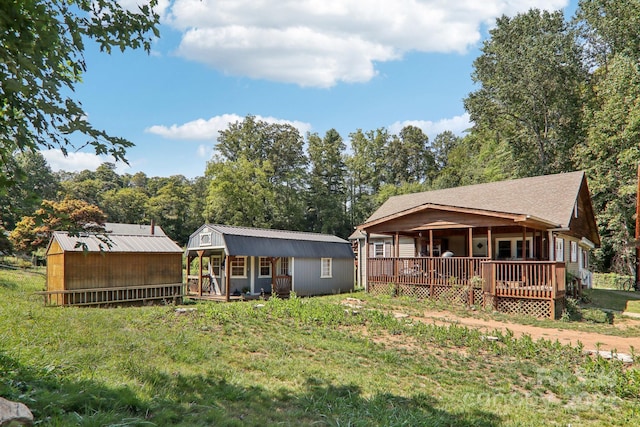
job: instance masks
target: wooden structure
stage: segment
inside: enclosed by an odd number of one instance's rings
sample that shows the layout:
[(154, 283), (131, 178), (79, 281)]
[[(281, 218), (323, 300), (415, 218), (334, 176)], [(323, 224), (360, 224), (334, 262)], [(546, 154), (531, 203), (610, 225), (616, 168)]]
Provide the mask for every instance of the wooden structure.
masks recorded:
[(557, 317), (561, 312), (567, 287), (589, 285), (591, 274), (588, 269), (588, 252), (600, 243), (586, 180), (583, 171), (439, 190), (392, 197), (379, 208), (350, 238), (357, 242), (359, 270), (358, 276), (367, 290), (374, 293), (389, 292), (490, 306), (500, 311), (530, 314), (539, 317)]
[(353, 253), (349, 242), (331, 235), (208, 224), (204, 224), (190, 236), (187, 248), (187, 295), (192, 298), (228, 301), (237, 298), (271, 294), (286, 297), (293, 291), (302, 296), (318, 295), (345, 292), (353, 289), (354, 283)]
[(47, 249), (47, 290), (43, 293), (46, 304), (61, 305), (94, 305), (161, 300), (176, 301), (182, 298), (182, 256), (183, 250), (164, 234), (160, 227), (107, 223), (104, 236), (89, 234), (78, 236), (72, 236), (65, 232), (54, 232)]

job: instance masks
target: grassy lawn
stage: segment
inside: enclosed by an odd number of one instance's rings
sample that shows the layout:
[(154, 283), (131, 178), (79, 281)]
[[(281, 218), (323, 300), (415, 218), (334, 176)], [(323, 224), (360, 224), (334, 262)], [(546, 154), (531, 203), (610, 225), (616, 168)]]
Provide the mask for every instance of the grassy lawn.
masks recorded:
[(640, 370), (619, 363), (583, 355), (580, 350), (544, 340), (539, 341), (498, 333), (499, 341), (485, 341), (478, 331), (456, 326), (443, 327), (397, 319), (389, 314), (397, 303), (411, 310), (410, 302), (377, 298), (369, 309), (352, 310), (338, 304), (338, 297), (221, 304), (209, 303), (184, 305), (192, 311), (178, 314), (173, 306), (110, 308), (46, 308), (34, 292), (43, 288), (43, 276), (0, 269), (0, 396), (28, 404), (40, 425), (51, 426), (211, 426), (304, 426), (447, 426), (640, 425)]
[(633, 301), (640, 300), (640, 292), (602, 289), (591, 289), (583, 291), (590, 301), (589, 306), (597, 308), (603, 308), (621, 312), (625, 311), (625, 307), (629, 301)]
[(626, 310), (627, 312), (640, 314), (640, 300), (635, 300), (633, 301), (628, 301), (626, 306)]

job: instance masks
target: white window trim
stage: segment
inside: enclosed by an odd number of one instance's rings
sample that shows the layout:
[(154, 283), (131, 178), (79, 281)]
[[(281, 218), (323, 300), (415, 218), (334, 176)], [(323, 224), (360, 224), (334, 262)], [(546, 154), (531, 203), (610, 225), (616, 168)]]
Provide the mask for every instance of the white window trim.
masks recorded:
[[(203, 232), (199, 234), (199, 246), (203, 247), (204, 246), (212, 246), (212, 233), (210, 232)], [(205, 240), (209, 240), (207, 242), (203, 241)]]
[[(511, 259), (517, 260), (526, 258), (526, 251), (523, 247), (523, 258), (518, 258), (514, 255), (517, 255), (517, 242), (522, 240), (521, 236), (518, 237), (503, 237), (494, 239), (496, 240), (495, 248), (495, 252), (494, 256), (497, 258), (499, 247), (499, 242), (504, 241), (509, 241), (511, 246), (511, 252), (512, 256)], [(533, 241), (531, 237), (527, 237), (526, 240), (529, 252), (529, 254), (533, 254)]]
[(386, 246), (384, 242), (373, 242), (373, 252), (374, 258), (379, 256), (377, 254), (376, 248), (379, 247), (383, 248), (382, 249), (382, 254), (380, 257), (385, 257), (385, 250), (386, 250), (385, 246)]
[[(232, 263), (230, 266), (230, 278), (247, 278), (247, 257), (245, 256), (238, 256), (234, 258), (234, 259), (230, 261)], [(233, 262), (238, 259), (242, 259), (244, 260), (243, 264), (244, 272), (243, 270), (243, 275), (234, 275), (233, 273)]]
[[(266, 257), (259, 257), (258, 268), (258, 277), (261, 278), (271, 278), (272, 276), (272, 265), (271, 260), (270, 260)], [(269, 274), (267, 275), (263, 275), (262, 272), (262, 263), (263, 259), (268, 261), (269, 269)]]
[[(217, 255), (219, 256), (211, 256), (211, 261), (209, 265), (209, 273), (215, 276), (216, 277), (221, 277), (222, 265), (222, 263), (221, 256)], [(214, 266), (214, 260), (218, 260), (217, 266), (218, 270), (218, 274), (213, 274), (215, 273)]]
[(558, 262), (564, 262), (564, 239), (559, 237), (556, 237), (555, 242), (555, 260)]
[[(332, 258), (321, 258), (321, 273), (320, 277), (323, 278), (332, 278)], [(328, 261), (329, 273), (327, 276), (325, 273), (325, 268), (324, 270), (325, 262)]]
[(570, 262), (575, 263), (579, 262), (578, 261), (578, 242), (574, 241), (570, 241)]
[[(290, 259), (288, 258), (289, 257), (279, 258), (276, 268), (277, 275), (290, 275), (290, 271), (289, 270), (291, 267)], [(282, 271), (282, 265), (284, 260), (286, 260), (287, 264), (287, 271), (285, 272)]]

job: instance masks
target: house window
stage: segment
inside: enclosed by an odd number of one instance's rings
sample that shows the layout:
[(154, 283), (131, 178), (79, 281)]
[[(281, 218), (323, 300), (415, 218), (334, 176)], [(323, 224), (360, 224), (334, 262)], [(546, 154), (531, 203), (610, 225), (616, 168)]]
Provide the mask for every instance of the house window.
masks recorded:
[(570, 259), (572, 263), (578, 262), (578, 243), (574, 241), (570, 241)]
[(379, 242), (377, 243), (373, 243), (374, 255), (374, 257), (378, 258), (380, 257), (384, 257), (384, 243)]
[(202, 246), (211, 246), (211, 232), (204, 232), (206, 233), (201, 233), (199, 236), (200, 240), (199, 245)]
[(220, 256), (210, 257), (211, 264), (210, 262), (210, 274), (220, 278), (221, 257)]
[[(496, 258), (505, 260), (514, 259), (523, 259), (523, 240), (515, 238), (504, 238), (500, 239), (496, 239), (497, 245), (497, 249)], [(527, 237), (526, 241), (524, 257), (529, 258), (531, 257), (532, 249), (532, 239)]]
[(259, 262), (259, 277), (271, 277), (272, 274), (271, 271), (272, 264), (270, 259), (265, 257), (260, 257)]
[(278, 266), (278, 269), (279, 275), (286, 276), (284, 275), (289, 275), (289, 258), (280, 258)]
[(234, 257), (231, 261), (230, 267), (231, 271), (231, 278), (247, 278), (246, 271), (246, 257)]
[(321, 258), (321, 278), (331, 278), (332, 276), (332, 258)]
[(564, 239), (556, 237), (555, 244), (555, 257), (556, 261), (563, 262), (564, 262)]

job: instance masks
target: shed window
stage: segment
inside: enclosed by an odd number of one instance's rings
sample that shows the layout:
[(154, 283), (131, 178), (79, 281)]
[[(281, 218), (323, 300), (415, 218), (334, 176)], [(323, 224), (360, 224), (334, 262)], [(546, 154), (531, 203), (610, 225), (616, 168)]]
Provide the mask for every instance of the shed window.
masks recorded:
[(202, 233), (199, 235), (200, 239), (200, 246), (211, 246), (211, 232), (206, 232), (208, 233)]
[(271, 272), (272, 264), (270, 259), (266, 257), (260, 257), (259, 260), (259, 277), (271, 277), (272, 273)]
[(278, 267), (279, 275), (289, 275), (289, 258), (284, 257), (286, 258), (280, 258)]
[(230, 268), (231, 270), (231, 278), (247, 278), (246, 269), (246, 257), (236, 257), (231, 260)]
[(332, 276), (332, 258), (321, 258), (321, 278), (331, 278)]
[(221, 257), (219, 256), (213, 256), (215, 257), (211, 257), (210, 270), (210, 274), (211, 274), (217, 277), (220, 277)]

